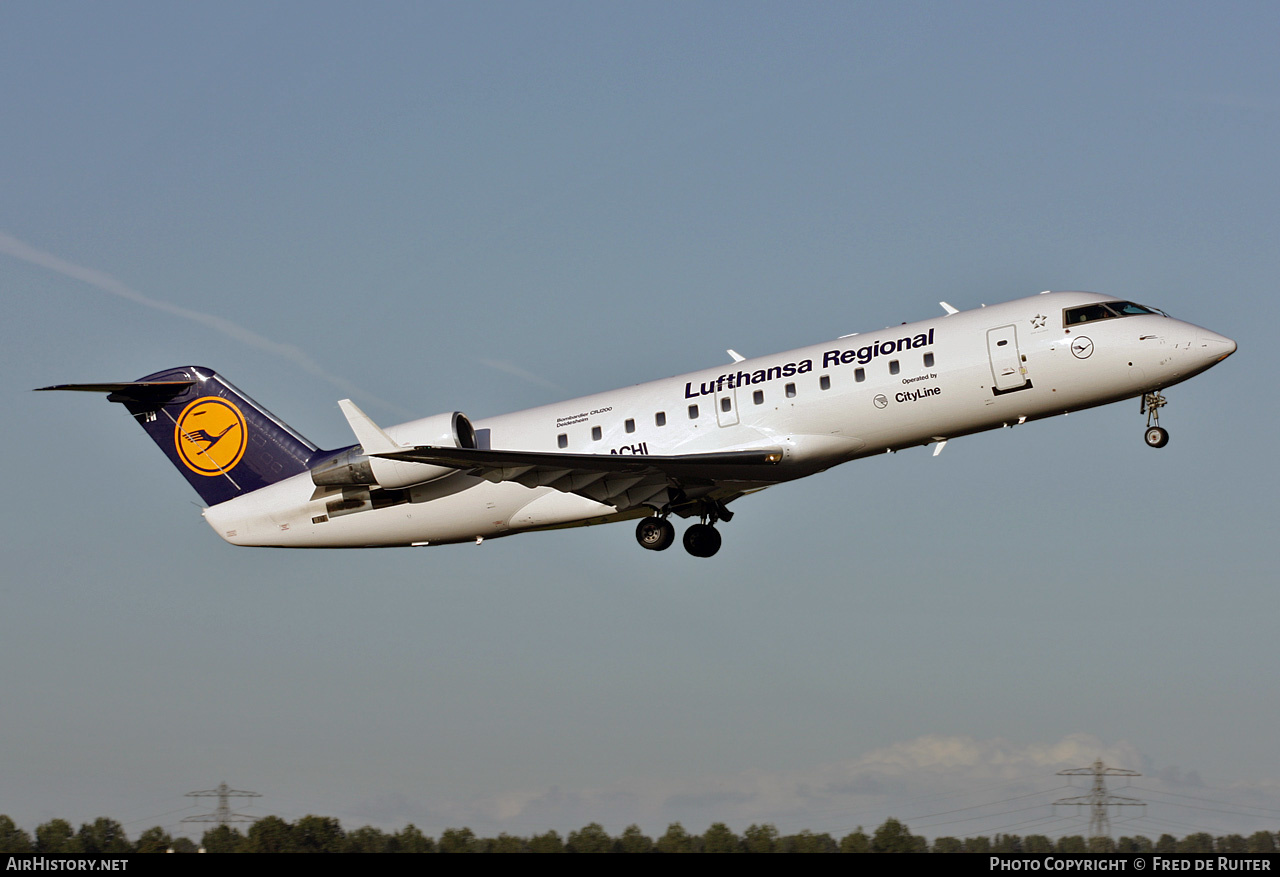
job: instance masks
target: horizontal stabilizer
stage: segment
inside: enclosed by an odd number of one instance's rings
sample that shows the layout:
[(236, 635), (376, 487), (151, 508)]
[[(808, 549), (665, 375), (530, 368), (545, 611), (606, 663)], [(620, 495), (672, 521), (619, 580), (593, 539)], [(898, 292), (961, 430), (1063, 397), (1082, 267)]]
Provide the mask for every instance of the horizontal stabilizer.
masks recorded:
[(69, 391), (109, 393), (108, 401), (117, 402), (162, 403), (178, 395), (195, 384), (195, 380), (180, 380), (176, 381), (155, 381), (104, 383), (66, 384), (40, 388), (35, 391)]

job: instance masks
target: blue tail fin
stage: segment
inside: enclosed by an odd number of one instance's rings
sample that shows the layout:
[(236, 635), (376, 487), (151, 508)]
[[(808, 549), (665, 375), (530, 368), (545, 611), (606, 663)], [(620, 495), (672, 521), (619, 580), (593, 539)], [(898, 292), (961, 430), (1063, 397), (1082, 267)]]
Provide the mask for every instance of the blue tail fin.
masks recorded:
[(113, 384), (77, 384), (40, 388), (46, 390), (75, 390), (108, 393), (107, 400), (123, 404), (209, 506), (214, 505), (306, 471), (318, 449), (215, 372), (204, 367), (186, 366), (155, 373), (133, 382)]

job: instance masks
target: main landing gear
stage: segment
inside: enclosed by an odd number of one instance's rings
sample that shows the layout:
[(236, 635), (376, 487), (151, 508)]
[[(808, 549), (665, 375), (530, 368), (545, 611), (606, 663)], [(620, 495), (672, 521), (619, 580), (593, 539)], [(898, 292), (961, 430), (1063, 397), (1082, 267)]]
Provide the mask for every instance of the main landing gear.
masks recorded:
[(642, 547), (650, 550), (659, 551), (667, 549), (675, 541), (675, 528), (667, 519), (658, 517), (647, 517), (639, 521), (636, 530), (636, 539)]
[(684, 547), (688, 553), (696, 557), (710, 557), (717, 553), (721, 546), (722, 540), (720, 533), (715, 527), (709, 524), (698, 523), (692, 525), (687, 529), (683, 538)]
[[(721, 533), (713, 526), (719, 520), (729, 521), (733, 515), (720, 501), (704, 505), (700, 522), (688, 527), (683, 538), (684, 547), (689, 554), (696, 557), (711, 557), (719, 551), (722, 543)], [(636, 526), (636, 538), (640, 545), (648, 550), (661, 551), (671, 546), (675, 539), (675, 528), (664, 514), (641, 519)]]
[(1153, 448), (1161, 448), (1168, 444), (1169, 438), (1168, 431), (1159, 426), (1159, 409), (1166, 405), (1167, 401), (1160, 392), (1156, 391), (1146, 394), (1142, 397), (1140, 413), (1145, 413), (1147, 417), (1147, 426), (1144, 436), (1146, 445)]

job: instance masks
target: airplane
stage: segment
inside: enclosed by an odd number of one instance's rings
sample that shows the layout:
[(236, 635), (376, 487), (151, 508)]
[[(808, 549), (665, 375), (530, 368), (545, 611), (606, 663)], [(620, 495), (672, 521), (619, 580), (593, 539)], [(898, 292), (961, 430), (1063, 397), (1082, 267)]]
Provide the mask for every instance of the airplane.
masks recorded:
[(718, 523), (732, 520), (729, 504), (751, 493), (872, 455), (933, 444), (936, 457), (950, 439), (1139, 397), (1148, 447), (1164, 448), (1170, 435), (1158, 422), (1165, 389), (1204, 371), (1236, 352), (1235, 341), (1146, 306), (1094, 292), (1049, 292), (962, 312), (943, 301), (944, 316), (752, 359), (730, 350), (731, 364), (473, 422), (457, 410), (382, 429), (347, 398), (338, 403), (358, 443), (321, 450), (209, 368), (184, 365), (124, 383), (63, 384), (39, 389), (99, 392), (127, 409), (206, 502), (203, 517), (226, 542), (241, 546), (312, 548), (419, 546), (473, 542), (527, 532), (638, 519), (635, 538), (645, 549), (664, 551), (676, 540), (672, 515), (695, 521), (684, 530), (683, 545), (693, 557), (713, 557), (722, 546)]

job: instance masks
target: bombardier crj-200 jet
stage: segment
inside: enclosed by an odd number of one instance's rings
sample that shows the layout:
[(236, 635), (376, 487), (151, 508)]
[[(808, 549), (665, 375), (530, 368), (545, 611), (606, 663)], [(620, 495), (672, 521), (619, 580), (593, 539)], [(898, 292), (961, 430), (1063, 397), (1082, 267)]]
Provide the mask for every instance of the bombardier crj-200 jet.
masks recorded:
[(949, 439), (1136, 397), (1141, 398), (1149, 447), (1164, 447), (1169, 436), (1158, 420), (1164, 389), (1207, 370), (1236, 351), (1236, 342), (1148, 307), (1090, 292), (1052, 292), (963, 312), (942, 302), (947, 315), (750, 360), (732, 351), (729, 365), (473, 422), (456, 410), (382, 429), (349, 400), (339, 402), (358, 444), (322, 451), (208, 368), (176, 367), (128, 383), (59, 385), (42, 389), (102, 392), (125, 406), (207, 503), (203, 516), (225, 541), (241, 546), (324, 547), (420, 546), (475, 541), (525, 532), (637, 519), (636, 539), (647, 550), (666, 550), (676, 538), (671, 515), (695, 521), (684, 530), (683, 545), (692, 556), (712, 557), (722, 545), (717, 523), (732, 519), (731, 503), (748, 494), (866, 456), (933, 443), (936, 456)]

